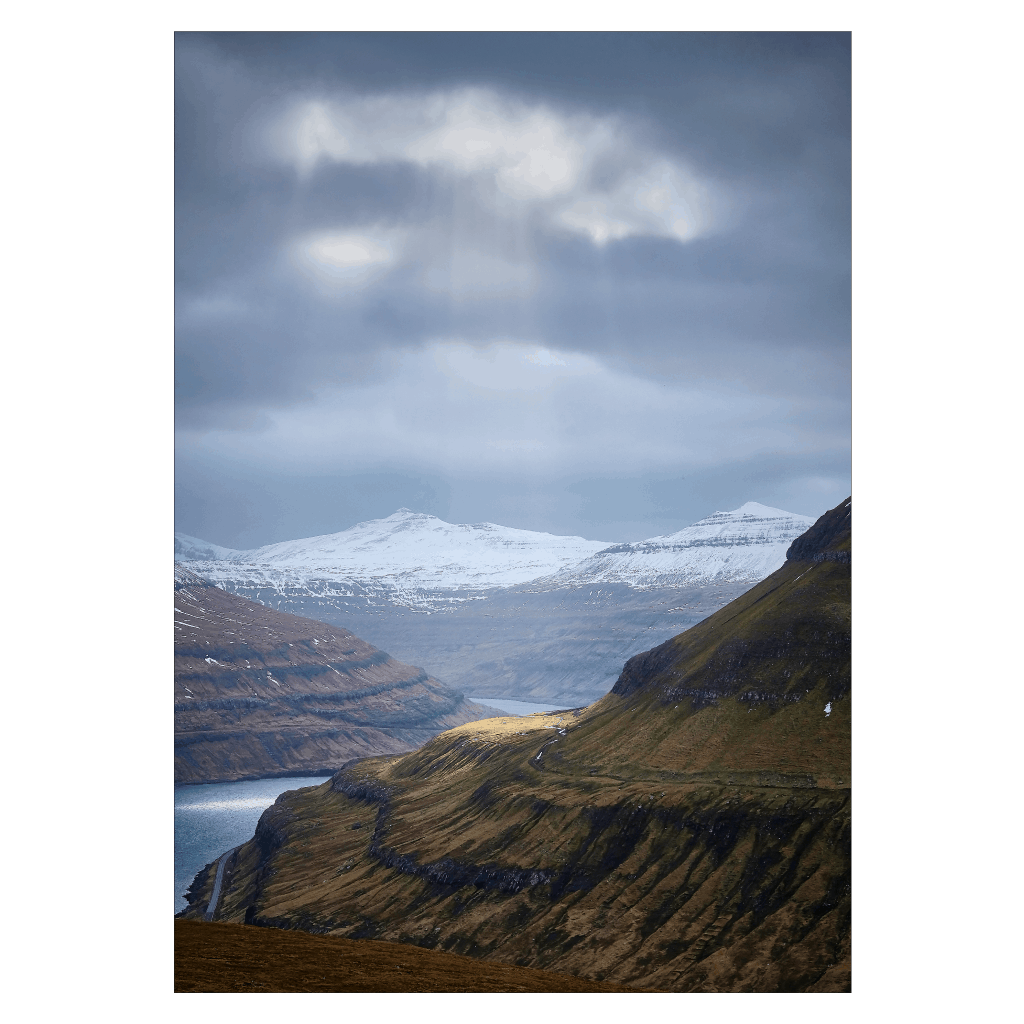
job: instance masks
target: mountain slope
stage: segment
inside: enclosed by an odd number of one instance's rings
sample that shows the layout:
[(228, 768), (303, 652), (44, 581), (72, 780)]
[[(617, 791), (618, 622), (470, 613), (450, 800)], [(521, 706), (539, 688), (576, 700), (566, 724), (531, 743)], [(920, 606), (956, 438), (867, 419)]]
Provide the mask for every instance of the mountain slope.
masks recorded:
[(417, 669), (402, 664), (343, 629), (281, 613), (222, 591), (178, 564), (175, 570), (175, 783), (195, 783), (331, 771), (354, 757), (413, 749), (438, 732), (495, 712), (474, 704)]
[(676, 533), (635, 543), (612, 545), (537, 585), (557, 587), (576, 587), (623, 583), (637, 589), (671, 586), (691, 586), (713, 583), (757, 582), (782, 565), (790, 543), (813, 524), (814, 519), (750, 502), (731, 512), (718, 512)]
[(224, 547), (181, 533), (175, 533), (174, 541), (175, 561), (210, 561), (233, 560), (244, 554), (244, 552)]
[[(690, 630), (627, 663), (611, 693), (589, 708), (524, 719), (498, 718), (457, 727), (409, 755), (368, 759), (342, 770), (322, 786), (284, 795), (262, 816), (253, 839), (232, 855), (218, 918), (395, 941), (654, 990), (755, 991), (844, 991), (850, 988), (850, 535), (848, 502), (822, 517), (774, 574)], [(185, 917), (200, 915), (212, 887), (209, 868), (194, 881)]]
[[(278, 569), (282, 581), (308, 577), (313, 572), (362, 580), (385, 580), (393, 586), (454, 588), (515, 585), (562, 569), (607, 546), (606, 542), (520, 530), (487, 523), (471, 525), (450, 524), (430, 515), (401, 509), (387, 518), (362, 523), (339, 533), (272, 544), (254, 550), (215, 556), (223, 560)], [(176, 534), (194, 550), (204, 543)]]

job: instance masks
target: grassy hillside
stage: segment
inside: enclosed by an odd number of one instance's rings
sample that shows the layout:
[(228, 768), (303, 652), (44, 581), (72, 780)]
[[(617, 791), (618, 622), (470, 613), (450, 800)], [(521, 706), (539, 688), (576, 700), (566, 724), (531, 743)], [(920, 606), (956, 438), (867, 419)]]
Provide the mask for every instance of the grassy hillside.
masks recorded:
[[(459, 726), (410, 754), (366, 759), (346, 768), (322, 786), (283, 796), (261, 819), (255, 837), (230, 859), (217, 918), (358, 938), (375, 938), (653, 990), (842, 991), (850, 988), (850, 546), (848, 502), (818, 522), (778, 572), (692, 629), (627, 663), (613, 691), (592, 707), (532, 718), (500, 718)], [(186, 916), (202, 916), (212, 879), (198, 877)]]
[(175, 582), (175, 783), (180, 784), (331, 772), (353, 758), (413, 749), (447, 728), (494, 712), (471, 702), (417, 668), (404, 665), (344, 629), (277, 611), (225, 592), (178, 565)]

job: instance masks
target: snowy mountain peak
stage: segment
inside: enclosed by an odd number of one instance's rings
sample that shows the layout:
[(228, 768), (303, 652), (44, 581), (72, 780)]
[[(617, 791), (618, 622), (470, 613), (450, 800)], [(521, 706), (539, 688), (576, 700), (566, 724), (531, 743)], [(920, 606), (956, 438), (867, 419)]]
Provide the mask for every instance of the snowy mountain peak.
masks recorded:
[(182, 533), (175, 533), (175, 560), (198, 560), (202, 561), (231, 560), (246, 553), (245, 552), (220, 546)]
[(642, 590), (657, 586), (686, 586), (710, 583), (758, 582), (783, 564), (789, 544), (813, 524), (814, 518), (791, 513), (754, 502), (748, 502), (739, 508), (728, 512), (717, 512), (675, 533), (638, 542), (614, 545), (563, 571), (548, 581), (557, 587), (573, 587), (604, 583), (624, 583)]
[(203, 568), (211, 578), (224, 579), (237, 573), (222, 562), (264, 567), (296, 578), (342, 576), (355, 579), (387, 581), (390, 586), (443, 588), (511, 586), (554, 573), (608, 546), (607, 542), (514, 529), (490, 523), (452, 525), (436, 517), (402, 508), (385, 518), (361, 523), (339, 533), (276, 543), (226, 556), (201, 554), (203, 550), (214, 550), (217, 546), (198, 541), (179, 554), (178, 558), (219, 561), (219, 566)]
[(772, 518), (791, 518), (794, 514), (786, 511), (764, 505), (750, 500), (737, 509), (729, 512), (715, 512), (715, 516)]
[(814, 518), (792, 513), (753, 502), (748, 502), (739, 508), (731, 511), (714, 513), (675, 533), (619, 547), (632, 547), (684, 542), (711, 535), (741, 538), (759, 536), (766, 542), (797, 530), (791, 536), (796, 537), (814, 523)]
[(632, 543), (616, 544), (511, 528), (491, 523), (452, 524), (428, 514), (402, 508), (383, 519), (365, 521), (338, 533), (276, 543), (248, 551), (234, 551), (177, 533), (176, 559), (202, 562), (201, 574), (215, 582), (239, 578), (273, 580), (275, 586), (306, 586), (310, 580), (345, 578), (401, 590), (511, 587), (536, 581), (559, 588), (613, 581), (642, 589), (716, 582), (757, 582), (782, 565), (790, 543), (813, 524), (813, 519), (749, 501), (736, 510), (715, 513), (673, 534)]
[(404, 507), (399, 509), (386, 518), (378, 520), (372, 520), (357, 524), (357, 527), (365, 525), (369, 523), (394, 523), (414, 521), (432, 521), (441, 522), (443, 521), (432, 515), (425, 513), (416, 512)]

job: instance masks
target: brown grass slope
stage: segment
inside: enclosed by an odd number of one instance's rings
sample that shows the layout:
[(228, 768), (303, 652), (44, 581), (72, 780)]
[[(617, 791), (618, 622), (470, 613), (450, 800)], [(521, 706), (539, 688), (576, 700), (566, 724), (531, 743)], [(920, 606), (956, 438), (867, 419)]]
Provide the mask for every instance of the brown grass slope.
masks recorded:
[[(764, 991), (844, 991), (850, 989), (850, 541), (848, 501), (818, 521), (778, 572), (697, 626), (627, 663), (613, 691), (590, 708), (525, 719), (501, 718), (459, 726), (409, 755), (368, 759), (341, 770), (328, 784), (282, 796), (229, 863), (218, 919), (393, 941), (653, 990)], [(210, 894), (212, 871), (197, 876), (185, 916), (201, 916)]]
[(175, 992), (579, 992), (626, 991), (618, 986), (545, 971), (494, 963), (402, 944), (311, 935), (306, 933), (219, 923), (175, 921)]
[(175, 783), (199, 783), (333, 771), (353, 758), (412, 750), (443, 730), (494, 712), (472, 703), (420, 670), (398, 662), (346, 630), (277, 611), (220, 590), (178, 564), (175, 573)]

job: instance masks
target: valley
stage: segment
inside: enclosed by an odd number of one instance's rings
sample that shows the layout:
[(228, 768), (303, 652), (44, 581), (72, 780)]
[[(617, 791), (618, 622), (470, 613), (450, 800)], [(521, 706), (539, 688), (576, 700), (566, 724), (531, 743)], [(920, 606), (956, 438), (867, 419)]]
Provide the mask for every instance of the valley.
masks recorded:
[(456, 690), (542, 702), (589, 704), (608, 693), (626, 659), (681, 632), (710, 615), (782, 565), (788, 545), (812, 523), (805, 517), (750, 502), (731, 512), (717, 513), (676, 533), (636, 543), (612, 545), (482, 524), (460, 527), (409, 510), (332, 535), (238, 552), (179, 534), (175, 550), (195, 571), (226, 591), (273, 608), (346, 628), (401, 660), (424, 667), (435, 678)]
[[(409, 754), (369, 757), (347, 766), (319, 786), (284, 794), (261, 817), (254, 836), (228, 857), (215, 920), (397, 943), (651, 991), (849, 991), (851, 986), (851, 844), (850, 501), (824, 515), (792, 545), (783, 566), (695, 626), (627, 660), (610, 692), (591, 705), (523, 718), (500, 716), (458, 725)], [(202, 918), (213, 891), (213, 862), (193, 880), (184, 919)]]
[(590, 704), (609, 691), (626, 659), (685, 630), (750, 588), (744, 583), (639, 591), (620, 583), (582, 589), (497, 588), (481, 593), (459, 594), (457, 598), (431, 591), (420, 596), (427, 609), (393, 602), (383, 595), (364, 596), (353, 588), (336, 597), (328, 585), (311, 594), (309, 588), (274, 589), (222, 583), (231, 592), (278, 609), (347, 628), (401, 660), (426, 666), (431, 675), (457, 690), (493, 696), (553, 703)]
[(352, 758), (413, 749), (442, 730), (496, 712), (473, 703), (418, 668), (403, 664), (344, 629), (283, 613), (225, 592), (179, 564), (175, 568), (175, 667), (174, 694), (175, 784), (208, 783), (272, 777), (312, 775), (334, 770)]

